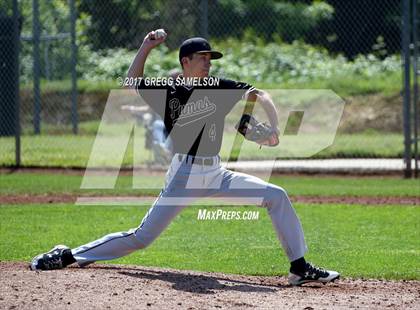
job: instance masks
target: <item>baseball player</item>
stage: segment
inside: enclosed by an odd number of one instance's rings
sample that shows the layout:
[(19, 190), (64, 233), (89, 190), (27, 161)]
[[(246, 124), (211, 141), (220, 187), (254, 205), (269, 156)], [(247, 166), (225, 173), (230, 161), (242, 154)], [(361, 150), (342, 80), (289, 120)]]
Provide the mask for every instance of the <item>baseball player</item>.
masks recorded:
[[(169, 164), (173, 156), (173, 152), (172, 139), (167, 137), (169, 136), (164, 123), (160, 116), (156, 113), (152, 113), (153, 117), (153, 121), (151, 126), (153, 142), (152, 140), (152, 148), (154, 155), (155, 161), (165, 165)], [(175, 79), (182, 73), (178, 69), (174, 69), (169, 72), (169, 78)]]
[[(127, 231), (109, 234), (99, 239), (73, 249), (63, 245), (56, 246), (48, 252), (35, 256), (30, 265), (31, 269), (36, 270), (60, 269), (74, 263), (84, 266), (97, 261), (114, 259), (145, 248), (152, 243), (181, 211), (199, 198), (208, 197), (231, 199), (244, 204), (255, 204), (255, 197), (261, 197), (261, 201), (258, 205), (267, 209), (277, 236), (290, 262), (289, 283), (295, 285), (312, 282), (328, 283), (339, 278), (339, 272), (318, 268), (304, 259), (307, 249), (301, 224), (284, 189), (251, 175), (231, 171), (221, 166), (219, 153), (221, 145), (225, 117), (239, 100), (245, 99), (249, 102), (261, 104), (267, 115), (271, 126), (246, 126), (253, 123), (249, 116), (242, 118), (238, 128), (246, 127), (244, 134), (246, 138), (252, 137), (258, 143), (262, 145), (273, 146), (278, 144), (278, 122), (276, 109), (268, 94), (246, 83), (220, 79), (217, 85), (209, 86), (211, 60), (223, 57), (222, 53), (212, 50), (208, 41), (203, 38), (189, 38), (181, 44), (179, 51), (179, 56), (184, 82), (188, 78), (197, 78), (200, 83), (188, 83), (159, 86), (146, 86), (143, 82), (138, 85), (132, 86), (153, 110), (160, 115), (173, 141), (174, 155), (166, 176), (164, 187), (138, 227)], [(144, 66), (149, 53), (166, 39), (166, 34), (159, 31), (152, 31), (146, 35), (128, 71), (128, 77), (143, 77)]]

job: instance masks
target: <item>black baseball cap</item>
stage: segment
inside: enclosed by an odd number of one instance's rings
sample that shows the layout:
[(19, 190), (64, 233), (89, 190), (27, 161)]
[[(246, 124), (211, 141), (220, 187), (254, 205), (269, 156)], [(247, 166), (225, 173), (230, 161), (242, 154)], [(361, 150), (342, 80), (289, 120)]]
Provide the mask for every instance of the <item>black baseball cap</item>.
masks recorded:
[(179, 51), (179, 62), (180, 60), (180, 63), (182, 58), (194, 53), (210, 53), (211, 55), (211, 59), (218, 59), (224, 56), (223, 55), (223, 54), (217, 51), (212, 50), (210, 45), (208, 41), (205, 39), (201, 37), (194, 37), (186, 40), (181, 44)]

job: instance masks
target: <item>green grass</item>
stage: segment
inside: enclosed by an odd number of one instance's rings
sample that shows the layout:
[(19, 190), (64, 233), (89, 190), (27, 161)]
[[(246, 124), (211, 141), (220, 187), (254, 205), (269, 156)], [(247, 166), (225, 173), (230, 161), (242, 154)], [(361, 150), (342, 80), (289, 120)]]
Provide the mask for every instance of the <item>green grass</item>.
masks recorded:
[[(420, 253), (418, 244), (419, 236), (420, 208), (403, 206), (366, 207), (355, 205), (308, 205), (298, 204), (296, 208), (304, 228), (309, 251), (306, 257), (317, 264), (338, 270), (346, 277), (390, 278), (395, 279), (420, 279)], [(183, 211), (154, 243), (148, 248), (112, 262), (113, 263), (134, 264), (185, 269), (256, 275), (271, 275), (286, 274), (288, 270), (288, 262), (281, 249), (265, 210), (260, 208), (260, 218), (255, 221), (197, 221), (198, 207), (192, 207)], [(72, 205), (32, 205), (30, 206), (1, 206), (0, 211), (0, 260), (27, 261), (33, 256), (48, 249), (55, 244), (64, 243), (73, 248), (108, 233), (127, 230), (138, 225), (147, 208), (143, 207), (79, 207)], [(254, 206), (235, 210), (258, 210)]]
[[(92, 146), (94, 140), (94, 136), (82, 136), (64, 135), (58, 136), (48, 135), (50, 136), (43, 135), (41, 136), (23, 136), (21, 140), (21, 163), (25, 166), (55, 166), (59, 167), (80, 166), (86, 166)], [(0, 158), (0, 162), (4, 165), (10, 165), (14, 164), (14, 150), (15, 146), (14, 142), (14, 138), (0, 138), (1, 151)]]
[[(358, 133), (356, 134), (338, 134), (335, 138), (332, 145), (308, 158), (398, 158), (402, 158), (403, 150), (403, 139), (402, 135), (394, 133), (385, 134), (369, 133)], [(259, 146), (252, 142), (245, 142), (240, 153), (241, 159), (259, 159), (278, 158), (283, 159), (292, 158), (300, 158), (293, 155), (300, 150), (306, 150), (308, 142), (311, 143), (315, 137), (297, 140), (292, 136), (280, 138), (279, 148), (273, 148), (264, 147), (260, 149)], [(234, 138), (233, 134), (225, 134), (223, 145), (231, 145)], [(220, 155), (224, 158), (228, 158), (231, 148), (222, 148)], [(237, 157), (238, 152), (235, 148), (233, 151), (233, 158)]]
[[(417, 180), (387, 177), (346, 177), (342, 178), (338, 177), (283, 176), (272, 176), (270, 181), (286, 189), (290, 195), (331, 196), (379, 196), (383, 197), (392, 196), (420, 196), (420, 187)], [(164, 181), (164, 176), (150, 175), (152, 176), (141, 176), (138, 184), (144, 185), (145, 189), (132, 189), (132, 176), (119, 176), (115, 189), (80, 189), (83, 176), (77, 175), (34, 173), (12, 173), (12, 174), (0, 174), (0, 195), (43, 194), (58, 194), (63, 193), (81, 195), (87, 194), (92, 195), (130, 195), (149, 194), (154, 195), (159, 193)]]
[[(86, 167), (92, 148), (93, 143), (96, 135), (84, 134), (78, 136), (66, 134), (68, 135), (26, 135), (21, 138), (22, 152), (22, 165), (27, 166), (83, 167)], [(399, 134), (376, 134), (363, 133), (359, 134), (343, 134), (337, 135), (332, 146), (328, 147), (311, 158), (339, 158), (370, 157), (401, 158), (403, 151), (403, 137)], [(257, 159), (272, 158), (279, 154), (276, 150), (265, 147), (261, 149), (249, 141), (247, 145), (241, 151), (241, 158), (246, 159)], [(14, 138), (10, 137), (0, 137), (0, 165), (6, 166), (14, 164), (15, 157), (14, 152), (15, 145)], [(222, 158), (227, 159), (231, 151), (231, 142), (234, 138), (233, 133), (227, 133), (224, 138), (224, 141), (221, 153)], [(130, 143), (127, 153), (123, 162), (123, 166), (132, 166), (133, 147)], [(89, 123), (82, 127), (84, 132), (91, 132), (95, 129), (95, 124)], [(150, 154), (149, 150), (140, 150), (143, 162), (149, 158)], [(140, 134), (135, 137), (139, 140), (139, 145), (144, 145), (144, 135)], [(283, 158), (287, 156), (287, 150), (279, 151)], [(235, 150), (232, 154), (238, 154)]]

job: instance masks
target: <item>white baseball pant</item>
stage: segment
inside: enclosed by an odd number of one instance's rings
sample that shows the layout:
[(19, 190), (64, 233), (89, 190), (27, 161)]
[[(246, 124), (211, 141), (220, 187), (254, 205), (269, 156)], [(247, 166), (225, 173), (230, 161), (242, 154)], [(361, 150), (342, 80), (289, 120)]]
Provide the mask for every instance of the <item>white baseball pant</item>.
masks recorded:
[[(175, 154), (166, 175), (164, 188), (147, 213), (139, 226), (128, 231), (109, 234), (97, 240), (73, 249), (72, 254), (80, 266), (84, 266), (96, 261), (113, 259), (127, 255), (137, 250), (145, 248), (153, 242), (182, 210), (200, 198), (213, 197), (232, 200), (237, 203), (254, 204), (267, 208), (270, 217), (278, 238), (290, 261), (303, 257), (307, 249), (301, 224), (284, 189), (251, 175), (231, 171), (220, 166), (220, 156), (208, 157), (196, 157), (198, 162), (191, 163), (192, 157), (182, 154)], [(205, 159), (207, 165), (202, 164)]]

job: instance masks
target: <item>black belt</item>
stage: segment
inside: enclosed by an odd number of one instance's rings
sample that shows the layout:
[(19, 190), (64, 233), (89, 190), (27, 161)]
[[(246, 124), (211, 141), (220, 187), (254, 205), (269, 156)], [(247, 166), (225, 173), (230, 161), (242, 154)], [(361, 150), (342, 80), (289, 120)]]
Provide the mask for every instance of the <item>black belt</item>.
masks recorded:
[[(187, 155), (186, 158), (185, 162), (187, 163), (194, 164), (209, 166), (213, 166), (212, 165), (217, 162), (211, 158), (204, 158), (196, 157), (191, 155)], [(178, 159), (180, 162), (183, 161), (183, 155), (179, 154), (178, 155)]]

